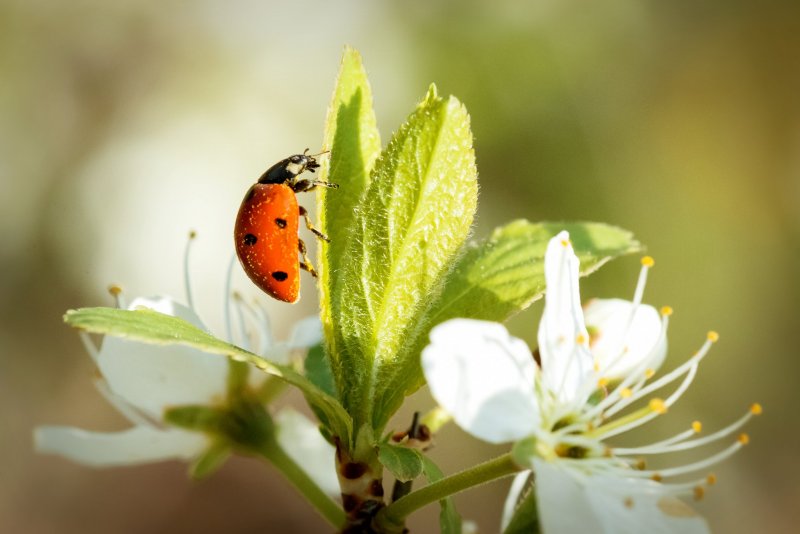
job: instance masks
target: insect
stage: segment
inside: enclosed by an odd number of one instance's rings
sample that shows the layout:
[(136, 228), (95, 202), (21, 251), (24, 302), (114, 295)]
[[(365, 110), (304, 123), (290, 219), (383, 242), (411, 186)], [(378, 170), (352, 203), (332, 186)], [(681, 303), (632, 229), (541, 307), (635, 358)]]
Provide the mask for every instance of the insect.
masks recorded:
[(299, 218), (303, 218), (307, 228), (319, 238), (327, 242), (329, 238), (312, 226), (306, 209), (298, 205), (296, 193), (311, 191), (317, 187), (339, 188), (337, 184), (299, 177), (305, 171), (313, 172), (320, 166), (316, 158), (325, 153), (309, 155), (307, 148), (303, 153), (290, 156), (271, 166), (247, 192), (238, 212), (234, 232), (235, 246), (238, 257), (248, 277), (260, 288), (272, 297), (291, 304), (299, 299), (299, 268), (307, 271), (314, 277), (318, 276), (308, 258), (305, 244), (298, 236)]

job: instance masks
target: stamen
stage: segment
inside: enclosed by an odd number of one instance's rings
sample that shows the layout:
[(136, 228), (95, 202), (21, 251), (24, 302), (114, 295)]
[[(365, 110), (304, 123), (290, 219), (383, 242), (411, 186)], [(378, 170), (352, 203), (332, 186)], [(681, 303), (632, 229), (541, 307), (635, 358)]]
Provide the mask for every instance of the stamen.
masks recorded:
[(242, 296), (237, 292), (235, 290), (232, 294), (232, 299), (235, 305), (234, 307), (237, 316), (239, 329), (239, 334), (241, 341), (242, 347), (249, 351), (252, 351), (252, 339), (249, 332), (248, 332), (242, 308), (244, 307)]
[[(626, 391), (634, 382), (639, 381), (633, 391), (639, 390), (644, 381), (641, 375), (652, 361), (659, 357), (657, 349), (663, 339), (666, 335), (669, 321), (667, 316), (662, 318), (662, 328), (657, 341), (650, 353), (635, 367), (629, 375), (622, 380), (613, 391), (596, 405), (584, 413), (583, 417), (586, 419), (593, 419), (599, 417), (608, 408), (620, 402), (622, 398), (622, 393)], [(615, 406), (611, 415), (619, 411)], [(633, 401), (622, 401), (627, 405)], [(605, 414), (606, 417), (610, 414)]]
[(184, 278), (186, 298), (188, 307), (193, 310), (194, 308), (193, 298), (191, 285), (189, 263), (191, 246), (195, 239), (197, 234), (193, 229), (189, 233), (184, 253), (184, 260), (183, 264), (184, 270)]
[(744, 444), (738, 440), (724, 450), (703, 460), (683, 466), (661, 470), (660, 473), (663, 477), (670, 477), (706, 469), (726, 459), (731, 456), (740, 449)]
[(703, 345), (698, 353), (666, 375), (637, 391), (636, 394), (629, 398), (617, 403), (606, 412), (607, 417), (614, 415), (635, 401), (663, 387), (678, 378), (685, 373), (690, 372), (692, 368), (697, 366), (702, 359), (709, 352), (712, 343), (709, 339)]
[[(733, 423), (722, 429), (707, 436), (688, 441), (675, 441), (672, 443), (660, 443), (647, 446), (629, 449), (621, 449), (628, 454), (659, 454), (670, 453), (687, 450), (705, 445), (717, 441), (730, 435), (745, 425), (754, 415), (751, 411), (749, 411)], [(749, 440), (744, 433), (740, 437), (745, 436), (744, 441)], [(696, 423), (699, 427), (700, 425), (698, 421), (693, 424), (693, 431)], [(619, 453), (620, 449), (615, 449), (615, 452)]]
[(698, 432), (693, 428), (692, 428), (669, 438), (652, 444), (638, 447), (624, 448), (614, 448), (613, 452), (618, 455), (630, 455), (651, 454), (651, 450), (660, 450), (676, 443), (682, 442)]
[(671, 316), (673, 313), (673, 308), (670, 306), (666, 305), (662, 307), (660, 311), (662, 316)]
[(233, 341), (231, 316), (230, 309), (230, 303), (232, 296), (232, 290), (231, 292), (233, 269), (237, 259), (235, 252), (231, 257), (227, 271), (226, 277), (224, 301), (224, 319), (226, 327), (226, 334), (228, 343)]
[(119, 285), (113, 284), (108, 287), (108, 291), (115, 300), (115, 306), (119, 309), (126, 309), (127, 305), (126, 301), (125, 301), (122, 288)]

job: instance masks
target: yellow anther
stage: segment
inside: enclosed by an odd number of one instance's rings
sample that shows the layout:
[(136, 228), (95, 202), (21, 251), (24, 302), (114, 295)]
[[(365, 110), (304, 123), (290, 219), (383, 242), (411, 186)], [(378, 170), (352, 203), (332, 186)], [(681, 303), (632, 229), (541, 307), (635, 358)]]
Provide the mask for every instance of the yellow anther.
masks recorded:
[(662, 316), (671, 316), (673, 313), (673, 308), (670, 306), (666, 305), (662, 307), (660, 311)]
[(561, 245), (565, 247), (569, 246), (570, 243), (569, 240), (562, 240), (561, 243)]
[(694, 421), (692, 424), (692, 428), (695, 433), (700, 433), (702, 430), (702, 423), (699, 421)]
[(607, 386), (609, 382), (609, 379), (604, 377), (598, 380), (598, 386), (599, 388), (603, 388)]
[(593, 365), (594, 371), (597, 372), (600, 370), (600, 365), (598, 361), (595, 361)]
[(707, 339), (713, 343), (718, 341), (719, 337), (719, 334), (715, 331), (709, 331), (707, 335)]
[(633, 498), (629, 497), (626, 497), (624, 501), (624, 506), (629, 509), (633, 508), (634, 504), (634, 502)]
[(633, 393), (631, 389), (626, 387), (620, 390), (620, 397), (623, 398), (627, 398), (631, 397)]
[(647, 465), (645, 460), (643, 459), (638, 459), (635, 468), (642, 471), (646, 469)]
[(645, 378), (648, 379), (652, 378), (655, 374), (655, 370), (653, 369), (646, 369), (645, 372)]
[(122, 288), (119, 285), (113, 284), (108, 287), (108, 291), (111, 295), (115, 297), (119, 295), (123, 292)]
[(580, 345), (582, 345), (586, 343), (586, 338), (583, 334), (579, 334), (576, 338), (576, 343)]
[(647, 267), (649, 268), (654, 266), (654, 259), (650, 256), (645, 256), (641, 258), (641, 262), (642, 266)]
[(705, 490), (704, 487), (700, 486), (696, 486), (694, 489), (694, 499), (697, 501), (702, 500), (705, 494)]
[(749, 443), (750, 439), (748, 434), (744, 433), (743, 433), (739, 435), (737, 439), (740, 444), (742, 445), (746, 445)]
[(750, 412), (754, 415), (760, 415), (762, 412), (762, 406), (758, 403), (754, 403), (750, 408)]
[(658, 398), (654, 398), (649, 401), (649, 407), (652, 411), (662, 415), (667, 413), (667, 407), (663, 400)]
[(706, 479), (706, 481), (708, 485), (712, 485), (716, 484), (717, 480), (717, 478), (715, 474), (710, 472)]
[(662, 477), (660, 474), (656, 473), (655, 473), (651, 476), (651, 480), (652, 480), (656, 482), (660, 482), (662, 481)]
[(189, 235), (189, 239), (191, 240), (196, 238), (197, 234), (198, 233), (194, 230), (190, 230)]

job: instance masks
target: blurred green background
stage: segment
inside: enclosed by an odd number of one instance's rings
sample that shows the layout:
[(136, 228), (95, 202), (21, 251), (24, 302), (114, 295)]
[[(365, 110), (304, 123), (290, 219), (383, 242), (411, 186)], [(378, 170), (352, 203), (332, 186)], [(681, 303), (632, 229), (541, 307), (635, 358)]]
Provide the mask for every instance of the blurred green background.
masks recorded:
[[(0, 531), (17, 533), (270, 532), (327, 530), (273, 469), (248, 459), (236, 459), (207, 481), (192, 483), (179, 463), (96, 471), (31, 452), (31, 427), (54, 422), (110, 431), (127, 425), (91, 387), (93, 368), (76, 335), (60, 322), (65, 308), (111, 303), (105, 286), (119, 282), (130, 296), (164, 293), (183, 298), (182, 254), (189, 228), (199, 231), (191, 267), (197, 307), (208, 324), (221, 332), (224, 273), (230, 257), (233, 219), (246, 188), (271, 163), (305, 148), (319, 149), (326, 108), (344, 43), (361, 50), (371, 79), (384, 144), (431, 83), (463, 100), (472, 116), (481, 187), (476, 237), (513, 218), (607, 221), (633, 230), (657, 261), (645, 296), (649, 303), (674, 306), (668, 367), (685, 360), (702, 342), (708, 328), (722, 333), (692, 388), (651, 433), (667, 435), (699, 418), (710, 431), (740, 416), (752, 401), (761, 401), (766, 413), (750, 424), (751, 445), (715, 470), (720, 481), (697, 506), (717, 532), (795, 532), (800, 519), (798, 397), (797, 303), (800, 292), (796, 266), (800, 257), (800, 9), (798, 2), (575, 0), (469, 2), (274, 2), (36, 1), (6, 0), (0, 4), (0, 304)], [(451, 427), (442, 432), (432, 455), (448, 473), (500, 452)], [(458, 496), (460, 511), (486, 532), (496, 532), (507, 480)], [(622, 258), (583, 284), (583, 297), (631, 295), (639, 265), (636, 258)], [(316, 308), (311, 278), (305, 277), (302, 303), (293, 307), (269, 301), (278, 331)], [(534, 343), (539, 304), (510, 322), (511, 332)], [(427, 510), (412, 519), (413, 532), (432, 532), (437, 510)], [(396, 423), (405, 428), (411, 408), (431, 406), (421, 391)], [(240, 273), (234, 284), (246, 295), (257, 293)]]

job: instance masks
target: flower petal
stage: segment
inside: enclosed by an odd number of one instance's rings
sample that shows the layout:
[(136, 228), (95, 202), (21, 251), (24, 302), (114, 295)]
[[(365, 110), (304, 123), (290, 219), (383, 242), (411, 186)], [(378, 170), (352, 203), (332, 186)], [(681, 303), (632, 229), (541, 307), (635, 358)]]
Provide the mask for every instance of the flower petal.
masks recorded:
[(587, 474), (568, 467), (559, 462), (547, 462), (535, 459), (536, 488), (540, 521), (544, 533), (549, 534), (569, 532), (593, 532), (611, 534), (638, 534), (644, 532), (660, 534), (708, 534), (709, 530), (705, 521), (686, 504), (667, 494), (658, 483), (648, 480)]
[(290, 408), (284, 408), (275, 417), (277, 441), (286, 452), (310, 477), (327, 494), (334, 497), (339, 497), (341, 492), (335, 466), (335, 448), (325, 440), (314, 423), (298, 412)]
[[(228, 369), (227, 359), (185, 346), (176, 345), (166, 346), (152, 345), (110, 336), (106, 336), (99, 351), (97, 365), (112, 392), (157, 420), (161, 420), (165, 407), (187, 404), (208, 404), (221, 401), (225, 394)], [(145, 307), (182, 318), (204, 329), (198, 317), (189, 309), (165, 297), (149, 299), (137, 298), (130, 304), (129, 309)]]
[(311, 316), (301, 320), (295, 324), (290, 337), (289, 344), (290, 348), (307, 349), (322, 342), (323, 336), (322, 325), (318, 316)]
[(621, 299), (594, 299), (584, 307), (585, 322), (592, 331), (591, 340), (591, 351), (600, 367), (606, 370), (603, 375), (609, 378), (624, 378), (646, 358), (652, 358), (651, 366), (655, 371), (665, 359), (667, 348), (666, 337), (662, 335), (662, 322), (658, 311), (651, 306), (640, 304), (634, 311), (632, 302)]
[(542, 365), (542, 379), (544, 386), (562, 402), (573, 401), (581, 391), (581, 385), (593, 374), (593, 364), (592, 357), (588, 350), (588, 336), (584, 322), (580, 301), (579, 286), (579, 261), (569, 241), (569, 235), (565, 230), (549, 241), (545, 256), (544, 264), (546, 284), (545, 305), (538, 332), (538, 339)]
[(524, 438), (533, 434), (539, 422), (539, 410), (534, 391), (534, 382), (537, 370), (529, 348), (522, 340), (512, 337), (504, 327), (497, 323), (466, 319), (453, 319), (435, 327), (430, 334), (431, 343), (422, 352), (422, 366), (432, 394), (438, 403), (453, 416), (458, 425), (476, 437), (494, 443), (502, 443)]
[(134, 465), (173, 459), (188, 460), (199, 454), (208, 444), (208, 439), (205, 435), (177, 429), (161, 430), (145, 426), (136, 426), (124, 431), (107, 433), (87, 431), (72, 427), (58, 426), (43, 426), (35, 428), (34, 435), (35, 448), (39, 452), (60, 455), (80, 464), (96, 467)]

